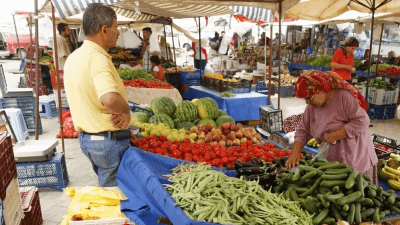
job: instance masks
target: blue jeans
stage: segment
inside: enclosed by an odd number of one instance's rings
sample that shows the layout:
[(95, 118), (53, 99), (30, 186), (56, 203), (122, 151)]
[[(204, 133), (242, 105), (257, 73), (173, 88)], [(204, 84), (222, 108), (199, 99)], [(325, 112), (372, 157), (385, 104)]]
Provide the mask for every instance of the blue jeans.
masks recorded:
[(116, 177), (119, 165), (125, 152), (130, 146), (129, 139), (118, 140), (116, 141), (109, 137), (104, 137), (104, 140), (98, 140), (98, 138), (102, 139), (102, 137), (81, 133), (79, 135), (80, 146), (84, 154), (88, 157), (92, 164), (93, 169), (98, 176), (98, 180), (99, 186), (106, 187), (116, 187), (117, 185)]
[(207, 61), (205, 59), (200, 61), (201, 60), (195, 59), (194, 60), (194, 67), (197, 69), (201, 69), (203, 72), (207, 63)]

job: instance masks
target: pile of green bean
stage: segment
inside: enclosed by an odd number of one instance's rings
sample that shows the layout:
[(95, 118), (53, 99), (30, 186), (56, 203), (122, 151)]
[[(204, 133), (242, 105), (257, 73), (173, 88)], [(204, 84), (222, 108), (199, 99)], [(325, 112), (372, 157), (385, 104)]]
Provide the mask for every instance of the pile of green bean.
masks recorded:
[(313, 218), (310, 213), (302, 209), (299, 203), (285, 199), (282, 195), (277, 194), (262, 189), (256, 181), (249, 181), (227, 176), (220, 172), (212, 170), (204, 166), (190, 169), (180, 176), (171, 176), (172, 184), (165, 187), (175, 200), (177, 205), (181, 207), (189, 218), (193, 220), (224, 224), (271, 224), (275, 225), (284, 224), (294, 224), (305, 225), (312, 224)]

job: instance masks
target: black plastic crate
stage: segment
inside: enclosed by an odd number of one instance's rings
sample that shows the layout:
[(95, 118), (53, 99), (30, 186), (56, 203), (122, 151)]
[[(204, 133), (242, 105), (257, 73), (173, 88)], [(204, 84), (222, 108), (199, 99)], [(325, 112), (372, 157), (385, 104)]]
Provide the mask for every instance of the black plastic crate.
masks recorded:
[(372, 137), (373, 142), (375, 151), (378, 158), (379, 159), (384, 159), (386, 160), (390, 158), (390, 154), (393, 153), (399, 154), (400, 152), (400, 146), (397, 146), (396, 140), (382, 136), (377, 134), (373, 134)]
[(223, 92), (228, 91), (234, 93), (250, 93), (251, 91), (252, 85), (251, 81), (244, 80), (240, 82), (232, 82), (222, 81), (220, 82), (221, 84), (220, 92)]
[(142, 112), (149, 116), (150, 117), (154, 115), (154, 113), (153, 112), (143, 108), (139, 107), (139, 104), (136, 103), (131, 101), (128, 101), (128, 103), (132, 112)]
[(275, 109), (271, 106), (261, 106), (259, 107), (260, 115), (260, 127), (271, 134), (280, 131), (284, 131), (283, 122), (282, 110), (278, 109)]

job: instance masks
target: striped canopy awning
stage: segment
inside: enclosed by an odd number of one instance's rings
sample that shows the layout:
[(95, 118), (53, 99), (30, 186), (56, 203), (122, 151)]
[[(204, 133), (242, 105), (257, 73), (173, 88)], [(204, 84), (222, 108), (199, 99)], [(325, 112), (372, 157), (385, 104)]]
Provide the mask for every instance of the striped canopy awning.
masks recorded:
[(240, 14), (245, 17), (253, 21), (260, 21), (268, 23), (272, 23), (273, 19), (273, 12), (270, 10), (269, 10), (262, 8), (257, 7), (239, 6), (230, 6), (229, 8), (236, 13)]

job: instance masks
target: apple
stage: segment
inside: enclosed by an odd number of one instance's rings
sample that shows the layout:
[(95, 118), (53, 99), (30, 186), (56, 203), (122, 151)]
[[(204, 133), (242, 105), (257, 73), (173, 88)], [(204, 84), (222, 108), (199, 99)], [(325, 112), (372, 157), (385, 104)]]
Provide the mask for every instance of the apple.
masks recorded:
[(192, 127), (190, 131), (194, 133), (197, 133), (198, 129), (199, 131), (198, 127), (194, 126), (195, 127)]
[(206, 128), (210, 131), (214, 128), (211, 122), (209, 122), (206, 124)]
[(241, 129), (243, 128), (243, 124), (242, 123), (238, 123), (235, 125)]
[(233, 145), (238, 146), (242, 143), (241, 142), (239, 139), (235, 139), (234, 141), (233, 139)]
[(197, 143), (201, 144), (205, 144), (206, 143), (204, 139), (199, 139), (198, 138)]
[(188, 135), (192, 133), (190, 130), (187, 130), (186, 133)]
[(222, 129), (226, 129), (229, 130), (231, 126), (231, 123), (227, 122), (226, 122), (224, 123), (223, 123), (222, 127), (224, 128)]
[(237, 138), (240, 139), (243, 137), (243, 133), (240, 131), (238, 131), (235, 133)]
[(233, 146), (233, 141), (231, 140), (227, 140), (226, 143), (227, 147), (229, 147)]
[(215, 132), (216, 128), (212, 128), (211, 131), (211, 132)]
[(239, 129), (240, 128), (235, 125), (234, 124), (231, 128), (232, 131), (238, 131)]
[(225, 135), (221, 135), (221, 140), (223, 141), (227, 141), (227, 137)]
[(219, 141), (219, 145), (224, 146), (222, 147), (226, 147), (226, 142), (224, 141)]
[(207, 143), (209, 143), (213, 141), (213, 139), (211, 135), (207, 135), (209, 136), (206, 136), (205, 141)]
[(222, 135), (223, 134), (221, 129), (215, 129), (214, 133), (220, 135)]
[(213, 140), (216, 141), (220, 141), (221, 140), (221, 136), (216, 134), (213, 135)]
[(227, 135), (231, 132), (230, 131), (229, 129), (225, 129), (221, 132), (225, 135)]
[(223, 129), (222, 125), (218, 125), (220, 126), (217, 126), (217, 129), (223, 130)]
[(251, 140), (253, 143), (258, 143), (258, 141), (256, 137), (252, 137)]
[(248, 138), (243, 138), (239, 141), (242, 143), (246, 143), (247, 139)]
[(227, 135), (227, 139), (230, 140), (235, 140), (236, 138), (236, 137), (235, 133), (230, 133)]
[(255, 134), (255, 130), (253, 128), (249, 128), (250, 135), (251, 134)]
[(215, 141), (216, 142), (212, 142), (209, 144), (213, 145), (217, 145), (219, 143)]
[(196, 133), (198, 135), (202, 134), (201, 133), (201, 132), (202, 131), (198, 130), (193, 133)]
[(189, 138), (192, 140), (194, 140), (199, 136), (195, 133), (191, 133), (190, 135), (189, 133)]
[(255, 136), (259, 142), (260, 141), (262, 140), (261, 134), (256, 134)]

